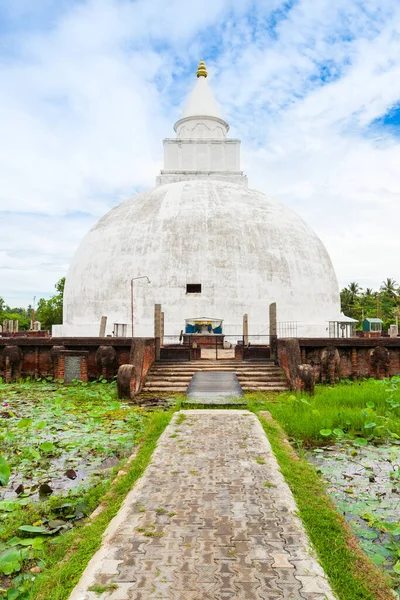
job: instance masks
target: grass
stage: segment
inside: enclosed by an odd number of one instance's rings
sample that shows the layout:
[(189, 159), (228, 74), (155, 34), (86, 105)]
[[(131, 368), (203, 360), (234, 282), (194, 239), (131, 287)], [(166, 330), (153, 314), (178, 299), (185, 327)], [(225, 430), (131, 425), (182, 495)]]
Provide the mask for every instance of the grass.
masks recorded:
[(183, 422), (186, 418), (186, 415), (182, 413), (180, 414), (179, 414), (176, 420), (176, 425), (178, 425), (178, 426), (183, 423)]
[(118, 585), (116, 584), (110, 584), (106, 586), (98, 585), (94, 585), (88, 588), (88, 591), (92, 591), (99, 595), (100, 595), (105, 592), (114, 590), (118, 589)]
[(299, 393), (284, 393), (278, 398), (263, 399), (260, 395), (247, 394), (248, 408), (252, 410), (267, 409), (281, 425), (289, 437), (310, 445), (326, 440), (347, 437), (353, 438), (360, 436), (377, 441), (382, 441), (400, 438), (400, 390), (397, 386), (400, 379), (394, 378), (393, 380), (353, 382), (342, 383), (334, 387), (317, 386), (314, 397)]
[(370, 561), (359, 548), (356, 540), (342, 516), (336, 510), (332, 502), (327, 496), (321, 479), (316, 473), (315, 469), (304, 460), (298, 457), (288, 443), (278, 424), (268, 419), (262, 413), (258, 416), (268, 437), (283, 474), (296, 500), (300, 516), (321, 563), (329, 578), (332, 587), (341, 600), (393, 600), (393, 594), (387, 578)]

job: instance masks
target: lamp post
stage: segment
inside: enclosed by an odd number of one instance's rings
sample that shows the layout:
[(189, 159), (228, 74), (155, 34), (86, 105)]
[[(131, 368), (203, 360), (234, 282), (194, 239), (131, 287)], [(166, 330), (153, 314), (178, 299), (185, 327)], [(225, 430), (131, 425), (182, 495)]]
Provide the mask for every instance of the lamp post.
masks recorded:
[(142, 279), (147, 279), (147, 282), (150, 283), (149, 277), (145, 276), (139, 276), (131, 279), (131, 316), (132, 326), (131, 330), (132, 334), (132, 339), (134, 336), (134, 291), (133, 293), (134, 287), (133, 283), (135, 280)]

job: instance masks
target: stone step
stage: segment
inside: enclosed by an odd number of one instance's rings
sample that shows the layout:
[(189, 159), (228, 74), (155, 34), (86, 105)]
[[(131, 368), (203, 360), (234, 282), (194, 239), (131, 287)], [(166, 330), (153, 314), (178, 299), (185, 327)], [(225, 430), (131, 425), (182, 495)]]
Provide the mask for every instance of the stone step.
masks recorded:
[(169, 394), (173, 392), (176, 393), (180, 392), (184, 394), (187, 390), (187, 386), (185, 387), (179, 387), (177, 386), (173, 388), (169, 388), (163, 387), (162, 386), (147, 388), (149, 387), (145, 386), (142, 391), (143, 392), (153, 393), (160, 392), (168, 392)]
[(211, 373), (215, 372), (232, 373), (236, 373), (238, 377), (241, 376), (268, 378), (282, 377), (283, 375), (280, 370), (272, 371), (268, 372), (264, 371), (236, 370), (228, 371), (230, 370), (216, 371), (212, 371), (208, 370), (204, 371), (172, 371), (164, 372), (150, 370), (149, 376), (153, 376), (158, 378), (181, 377), (192, 377), (195, 373), (200, 372), (206, 372)]
[(207, 366), (205, 365), (214, 366), (232, 366), (259, 366), (264, 365), (271, 366), (275, 366), (275, 360), (267, 361), (250, 361), (228, 360), (197, 360), (195, 361), (162, 361), (154, 363), (153, 367), (184, 366)]
[[(239, 380), (260, 380), (258, 381), (272, 380), (274, 381), (279, 380), (286, 381), (285, 378), (281, 372), (271, 373), (272, 374), (258, 373), (254, 373), (242, 372), (244, 373), (235, 372)], [(150, 372), (146, 379), (149, 381), (164, 381), (162, 380), (171, 381), (186, 381), (191, 379), (194, 374), (191, 373), (161, 374)]]
[(182, 383), (190, 382), (192, 378), (192, 375), (187, 376), (161, 377), (155, 376), (151, 374), (147, 377), (146, 383), (161, 383), (165, 381), (168, 382), (184, 382)]
[[(264, 385), (254, 386), (248, 386), (242, 385), (243, 391), (247, 392), (274, 392), (272, 391), (281, 392), (288, 391), (288, 387), (285, 385), (274, 385), (268, 386)], [(168, 387), (159, 385), (148, 387), (147, 385), (143, 388), (143, 392), (152, 393), (160, 392), (171, 393), (186, 393), (188, 386), (180, 386)]]
[(243, 391), (246, 392), (281, 392), (288, 391), (288, 387), (286, 386), (280, 386), (276, 385), (271, 387), (263, 386), (254, 387), (242, 386)]
[(187, 387), (190, 381), (186, 382), (166, 381), (165, 380), (161, 382), (157, 381), (158, 382), (147, 381), (145, 385), (145, 388), (150, 388), (152, 389), (156, 387), (164, 387), (170, 389), (175, 389), (175, 387)]
[(152, 367), (151, 371), (162, 372), (189, 371), (225, 371), (229, 372), (236, 371), (254, 371), (273, 372), (281, 369), (276, 366), (258, 366), (252, 365), (230, 366), (222, 366), (218, 365), (208, 366), (183, 366), (179, 365), (179, 366), (162, 367), (158, 366), (156, 367)]
[(154, 363), (153, 367), (158, 367), (165, 368), (178, 366), (187, 367), (185, 366), (194, 367), (218, 366), (220, 367), (225, 366), (229, 367), (234, 366), (236, 367), (245, 366), (255, 367), (272, 366), (272, 367), (277, 366), (274, 361), (253, 362), (249, 361), (219, 361), (221, 360), (213, 361), (208, 360), (204, 361), (199, 360), (195, 361), (181, 361), (173, 362), (169, 363), (163, 362)]
[(287, 386), (286, 382), (281, 380), (277, 381), (241, 381), (239, 380), (240, 385), (244, 388), (246, 387), (254, 389), (254, 388), (263, 387)]
[(159, 361), (153, 365), (148, 375), (143, 391), (152, 393), (161, 392), (169, 393), (176, 392), (186, 392), (194, 374), (200, 372), (210, 372), (235, 373), (244, 391), (286, 391), (288, 387), (285, 377), (281, 369), (272, 360), (248, 361), (239, 361), (231, 359), (225, 360), (203, 360), (183, 362), (167, 361)]

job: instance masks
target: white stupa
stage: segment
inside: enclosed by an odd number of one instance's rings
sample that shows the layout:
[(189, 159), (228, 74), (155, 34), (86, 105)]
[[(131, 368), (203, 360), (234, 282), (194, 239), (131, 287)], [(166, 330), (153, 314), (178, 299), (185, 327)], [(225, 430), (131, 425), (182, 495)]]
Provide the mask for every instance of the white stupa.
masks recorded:
[(73, 259), (67, 275), (64, 296), (63, 325), (53, 327), (53, 336), (98, 336), (101, 317), (107, 316), (107, 335), (113, 332), (115, 323), (126, 324), (127, 335), (131, 330), (131, 280), (142, 275), (149, 278), (134, 281), (134, 336), (152, 336), (154, 331), (154, 303), (161, 303), (165, 316), (165, 334), (179, 335), (187, 320), (205, 316), (214, 322), (223, 319), (223, 333), (230, 335), (242, 334), (243, 314), (248, 313), (249, 335), (268, 334), (269, 303), (277, 302), (278, 322), (297, 322), (299, 336), (328, 336), (328, 321), (340, 310), (338, 283), (328, 253), (320, 240), (296, 213), (262, 193), (247, 188), (247, 178), (240, 169), (240, 140), (226, 138), (230, 127), (223, 119), (209, 87), (205, 65), (201, 61), (197, 74), (197, 82), (181, 118), (175, 125), (176, 137), (164, 140), (164, 169), (157, 178), (157, 186), (122, 203), (104, 216), (83, 239)]

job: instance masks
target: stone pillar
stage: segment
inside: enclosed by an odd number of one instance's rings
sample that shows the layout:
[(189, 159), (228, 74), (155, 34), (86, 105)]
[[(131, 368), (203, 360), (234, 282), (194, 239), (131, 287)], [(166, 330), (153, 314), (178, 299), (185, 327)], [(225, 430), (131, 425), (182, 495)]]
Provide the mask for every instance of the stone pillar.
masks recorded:
[(9, 333), (13, 333), (14, 327), (14, 321), (12, 320), (8, 320), (8, 331)]
[(7, 355), (5, 358), (5, 362), (4, 379), (6, 383), (10, 383), (12, 378), (12, 369), (9, 357)]
[(19, 322), (18, 320), (14, 320), (13, 325), (14, 332), (18, 332), (19, 328)]
[(129, 398), (133, 400), (136, 395), (141, 391), (147, 371), (145, 368), (145, 358), (146, 344), (144, 338), (136, 338), (132, 341), (130, 357), (130, 364), (126, 364), (119, 367), (117, 378), (117, 388), (119, 398)]
[(106, 333), (107, 317), (102, 315), (100, 323), (99, 336), (101, 338), (106, 336)]
[(245, 346), (247, 346), (249, 341), (248, 332), (248, 314), (244, 314), (243, 317), (243, 341)]
[(154, 311), (154, 326), (155, 348), (155, 356), (156, 360), (160, 360), (161, 340), (162, 327), (161, 312), (161, 304), (155, 304)]
[(271, 358), (276, 358), (277, 336), (277, 308), (276, 303), (271, 303), (269, 307), (269, 326), (270, 346)]
[(160, 343), (162, 347), (164, 344), (165, 323), (165, 321), (164, 312), (161, 312), (161, 338)]

